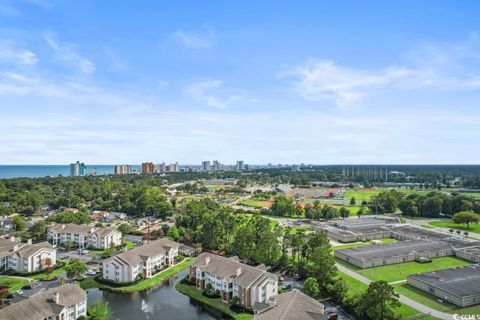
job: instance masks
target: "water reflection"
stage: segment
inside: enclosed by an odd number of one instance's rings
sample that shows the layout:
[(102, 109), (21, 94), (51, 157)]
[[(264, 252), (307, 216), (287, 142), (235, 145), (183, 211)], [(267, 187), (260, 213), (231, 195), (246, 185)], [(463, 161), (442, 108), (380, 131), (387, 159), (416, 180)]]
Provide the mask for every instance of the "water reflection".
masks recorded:
[(210, 313), (201, 305), (190, 300), (190, 298), (176, 291), (174, 285), (177, 280), (181, 279), (187, 274), (187, 270), (184, 271), (171, 278), (169, 282), (156, 288), (151, 289), (146, 292), (130, 294), (117, 294), (99, 290), (100, 289), (88, 289), (88, 304), (90, 305), (98, 301), (107, 301), (112, 311), (111, 320), (142, 320), (140, 319), (153, 320), (160, 319), (165, 320), (169, 319), (188, 320), (195, 319), (204, 320), (221, 319), (221, 316)]

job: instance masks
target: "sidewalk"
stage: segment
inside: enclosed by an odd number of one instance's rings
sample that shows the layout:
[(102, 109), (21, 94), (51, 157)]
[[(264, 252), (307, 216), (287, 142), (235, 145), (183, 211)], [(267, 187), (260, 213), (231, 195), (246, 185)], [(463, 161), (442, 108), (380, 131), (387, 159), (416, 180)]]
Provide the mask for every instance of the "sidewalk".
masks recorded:
[[(399, 295), (398, 300), (403, 303), (417, 310), (422, 313), (428, 313), (430, 316), (445, 320), (453, 320), (453, 315), (436, 310), (419, 303), (403, 295)], [(365, 284), (369, 285), (372, 281), (369, 279), (341, 265), (337, 263), (336, 266), (338, 270)]]

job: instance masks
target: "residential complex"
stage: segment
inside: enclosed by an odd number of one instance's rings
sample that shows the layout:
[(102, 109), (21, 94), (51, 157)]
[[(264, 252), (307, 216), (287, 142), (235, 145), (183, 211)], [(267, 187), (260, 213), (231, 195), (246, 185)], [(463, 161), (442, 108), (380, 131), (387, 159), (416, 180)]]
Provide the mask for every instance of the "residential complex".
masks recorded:
[(148, 243), (124, 252), (104, 261), (103, 264), (103, 279), (115, 282), (133, 282), (143, 277), (150, 278), (164, 267), (172, 266), (175, 262), (174, 258), (178, 255), (180, 244), (165, 238), (163, 238)]
[(466, 307), (480, 303), (480, 265), (476, 264), (468, 266), (446, 269), (435, 271), (414, 274), (407, 277), (407, 283), (410, 285), (437, 297), (444, 301), (449, 302), (461, 307)]
[(156, 166), (151, 162), (141, 163), (141, 173), (146, 174), (152, 174), (156, 172)]
[(101, 228), (87, 225), (65, 224), (56, 224), (48, 228), (47, 238), (53, 245), (64, 245), (70, 241), (80, 248), (84, 248), (107, 249), (121, 244), (121, 239), (122, 235), (121, 232), (114, 228)]
[(114, 174), (119, 175), (127, 174), (131, 174), (133, 173), (133, 169), (131, 165), (122, 164), (120, 165), (115, 165), (114, 170)]
[(281, 294), (272, 296), (266, 303), (255, 303), (253, 307), (255, 315), (253, 319), (258, 320), (325, 320), (329, 319), (328, 315), (324, 314), (324, 305), (318, 301), (306, 295), (297, 289), (292, 289), (294, 290)]
[(0, 319), (5, 320), (18, 320), (22, 319), (37, 320), (74, 320), (81, 316), (86, 316), (87, 312), (87, 295), (85, 291), (75, 284), (66, 284), (36, 294), (30, 297), (0, 309)]
[(9, 239), (0, 239), (0, 270), (7, 270), (22, 273), (28, 273), (37, 272), (49, 267), (56, 265), (56, 250), (47, 242), (32, 244), (31, 239), (26, 243), (22, 243), (13, 237)]
[(70, 164), (70, 176), (84, 176), (86, 172), (86, 167), (84, 163), (81, 163), (78, 161), (75, 163)]
[(228, 258), (209, 253), (201, 253), (195, 260), (190, 267), (190, 278), (195, 281), (197, 289), (204, 290), (210, 284), (214, 289), (219, 291), (223, 302), (228, 303), (235, 297), (238, 297), (240, 304), (250, 308), (256, 303), (265, 303), (273, 296), (278, 295), (278, 276), (268, 272), (263, 266), (254, 267), (239, 262), (237, 257)]

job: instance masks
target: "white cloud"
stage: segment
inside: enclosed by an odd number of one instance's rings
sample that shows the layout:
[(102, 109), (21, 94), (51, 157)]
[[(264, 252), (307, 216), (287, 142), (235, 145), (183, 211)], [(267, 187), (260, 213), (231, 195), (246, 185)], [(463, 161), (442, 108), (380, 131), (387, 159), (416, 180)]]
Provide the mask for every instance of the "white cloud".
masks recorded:
[(55, 34), (51, 33), (47, 33), (43, 36), (45, 40), (51, 48), (55, 51), (56, 57), (59, 60), (70, 65), (84, 73), (90, 74), (95, 72), (96, 68), (95, 64), (90, 60), (80, 55), (77, 51), (77, 45), (70, 43), (62, 43), (57, 40)]
[(377, 71), (371, 71), (347, 68), (339, 66), (333, 62), (321, 60), (312, 62), (302, 66), (296, 67), (288, 71), (288, 74), (298, 78), (294, 85), (295, 91), (302, 95), (306, 100), (316, 101), (324, 99), (333, 99), (338, 105), (342, 105), (355, 102), (369, 94), (371, 90), (386, 87), (397, 81), (410, 75), (412, 71), (407, 69), (395, 67), (390, 67), (386, 69)]
[(239, 101), (256, 102), (256, 99), (248, 97), (245, 90), (235, 88), (225, 87), (222, 81), (211, 79), (205, 79), (191, 85), (186, 91), (187, 94), (200, 102), (212, 107), (219, 109), (225, 109), (231, 104)]
[(185, 31), (180, 29), (171, 34), (172, 38), (179, 43), (188, 48), (199, 49), (207, 49), (213, 47), (213, 32), (210, 28), (205, 32), (201, 32)]
[(404, 90), (413, 90), (430, 87), (443, 90), (480, 89), (480, 60), (478, 35), (473, 37), (460, 45), (437, 46), (431, 45), (422, 46), (408, 53), (406, 62), (402, 65), (392, 65), (378, 70), (355, 68), (339, 65), (333, 61), (323, 60), (314, 60), (298, 66), (288, 68), (279, 76), (293, 78), (293, 90), (305, 99), (310, 101), (333, 100), (339, 107), (359, 101), (366, 97), (374, 95), (381, 91)]
[(7, 62), (17, 63), (25, 65), (34, 65), (38, 62), (38, 58), (36, 54), (29, 50), (22, 48), (13, 42), (11, 41), (0, 41), (0, 62), (6, 61)]

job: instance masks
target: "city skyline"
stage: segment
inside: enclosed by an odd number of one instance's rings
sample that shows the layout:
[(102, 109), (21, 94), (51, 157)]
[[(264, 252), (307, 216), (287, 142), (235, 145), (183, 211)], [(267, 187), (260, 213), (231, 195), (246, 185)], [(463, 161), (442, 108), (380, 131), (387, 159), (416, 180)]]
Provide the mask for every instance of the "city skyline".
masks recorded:
[(191, 0), (183, 4), (138, 2), (134, 7), (120, 1), (114, 5), (100, 2), (22, 1), (0, 0), (0, 145), (0, 164), (67, 164), (81, 158), (84, 163), (140, 163), (149, 159), (161, 159), (167, 163), (200, 163), (205, 159), (219, 159), (230, 164), (242, 158), (246, 163), (385, 164), (477, 164), (480, 157), (478, 142), (480, 115), (480, 37), (479, 4), (473, 1), (436, 1), (389, 3), (379, 1), (330, 3), (307, 1), (302, 6), (282, 1), (258, 3), (249, 0), (235, 5), (219, 2), (199, 3)]

